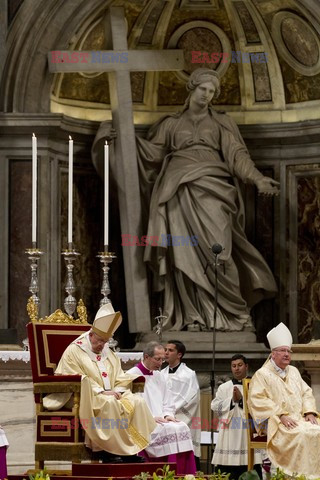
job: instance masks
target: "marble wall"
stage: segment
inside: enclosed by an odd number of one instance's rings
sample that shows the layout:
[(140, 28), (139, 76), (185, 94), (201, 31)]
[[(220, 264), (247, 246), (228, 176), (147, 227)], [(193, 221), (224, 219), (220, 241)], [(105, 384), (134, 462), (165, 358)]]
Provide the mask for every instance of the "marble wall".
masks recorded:
[(318, 254), (320, 247), (320, 173), (312, 176), (306, 172), (306, 175), (300, 177), (297, 182), (298, 209), (297, 213), (298, 221), (298, 287), (299, 293), (298, 298), (299, 320), (299, 342), (306, 343), (315, 338), (320, 339), (320, 259)]
[(8, 474), (11, 475), (24, 473), (29, 469), (34, 468), (35, 419), (35, 406), (33, 398), (33, 385), (30, 379), (20, 381), (0, 381), (1, 396), (0, 399), (0, 423), (4, 429), (9, 443), (9, 447), (7, 451), (7, 456)]
[[(30, 246), (31, 217), (30, 192), (31, 162), (31, 134), (34, 129), (39, 132), (39, 145), (41, 187), (39, 191), (39, 245), (45, 252), (40, 262), (39, 276), (42, 317), (63, 306), (65, 274), (61, 253), (66, 244), (66, 188), (67, 132), (73, 131), (75, 148), (75, 188), (74, 233), (75, 245), (82, 255), (76, 263), (75, 278), (78, 287), (76, 297), (84, 296), (92, 319), (100, 298), (101, 278), (101, 267), (96, 256), (102, 245), (102, 182), (91, 165), (90, 148), (97, 126), (91, 122), (75, 121), (69, 122), (61, 116), (53, 115), (38, 116), (31, 126), (28, 115), (0, 116), (0, 125), (4, 133), (0, 138), (0, 214), (4, 227), (0, 232), (2, 255), (0, 259), (0, 328), (16, 328), (21, 342), (24, 337), (24, 328), (28, 320), (25, 309), (30, 281), (30, 266), (24, 250)], [(266, 331), (280, 320), (286, 321), (293, 333), (295, 341), (309, 341), (312, 337), (319, 338), (318, 261), (316, 255), (318, 244), (318, 221), (320, 181), (319, 137), (320, 125), (318, 120), (285, 125), (241, 126), (241, 132), (258, 169), (280, 181), (280, 196), (274, 199), (259, 197), (254, 188), (245, 188), (246, 225), (248, 237), (267, 260), (275, 276), (279, 291), (275, 299), (259, 305), (253, 312), (259, 342), (264, 342)], [(116, 184), (112, 181), (110, 222), (111, 244), (117, 256), (111, 267), (111, 297), (116, 307), (123, 311), (124, 321), (118, 333), (118, 338), (123, 348), (133, 348), (135, 335), (128, 335), (128, 324), (119, 215)], [(152, 311), (157, 314), (158, 299), (152, 299)], [(194, 343), (192, 348), (201, 352), (200, 346)]]

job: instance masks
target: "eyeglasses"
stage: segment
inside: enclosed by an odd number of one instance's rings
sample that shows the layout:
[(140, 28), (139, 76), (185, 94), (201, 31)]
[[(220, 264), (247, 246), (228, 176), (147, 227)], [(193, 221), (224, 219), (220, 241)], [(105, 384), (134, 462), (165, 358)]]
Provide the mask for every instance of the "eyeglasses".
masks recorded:
[(274, 352), (285, 353), (291, 354), (293, 353), (292, 350), (288, 349), (277, 349), (273, 350)]
[(154, 361), (164, 363), (165, 361), (165, 359), (164, 358), (154, 357), (149, 357), (152, 358)]

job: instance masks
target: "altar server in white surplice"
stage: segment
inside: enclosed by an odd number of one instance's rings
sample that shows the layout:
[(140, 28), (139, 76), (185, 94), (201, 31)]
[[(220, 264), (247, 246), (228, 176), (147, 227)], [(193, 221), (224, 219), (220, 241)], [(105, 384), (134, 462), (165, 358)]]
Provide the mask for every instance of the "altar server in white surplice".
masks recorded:
[[(215, 471), (219, 470), (231, 474), (230, 479), (236, 479), (247, 470), (248, 461), (247, 438), (246, 422), (243, 401), (243, 392), (242, 379), (246, 378), (248, 370), (248, 363), (245, 357), (240, 354), (236, 354), (231, 359), (231, 370), (233, 375), (232, 379), (219, 386), (214, 399), (211, 404), (211, 408), (217, 416), (217, 423), (219, 431), (217, 443), (213, 455), (212, 462), (215, 466)], [(254, 468), (261, 477), (261, 465), (262, 461), (260, 451), (256, 450), (254, 460), (255, 464)]]
[(320, 478), (320, 457), (319, 453), (320, 437), (319, 415), (317, 411), (315, 399), (311, 389), (302, 378), (297, 368), (290, 365), (291, 357), (292, 336), (285, 324), (281, 323), (267, 334), (268, 341), (272, 351), (270, 356), (263, 366), (255, 374), (250, 383), (248, 405), (253, 418), (260, 426), (259, 431), (264, 432), (267, 419), (267, 452), (274, 468), (279, 467), (288, 475), (303, 475), (309, 479)]
[(164, 377), (159, 370), (165, 358), (165, 352), (164, 347), (156, 342), (149, 342), (144, 349), (143, 361), (128, 371), (129, 374), (143, 375), (145, 378), (145, 384), (143, 396), (155, 419), (157, 426), (151, 435), (151, 440), (149, 444), (142, 453), (147, 459), (151, 460), (155, 458), (165, 462), (176, 462), (177, 466), (176, 473), (180, 475), (187, 474), (195, 474), (196, 468), (191, 433), (189, 428), (185, 423), (180, 421), (175, 418), (175, 408), (170, 390)]
[(169, 365), (160, 372), (164, 376), (173, 396), (175, 408), (175, 417), (180, 420), (185, 422), (189, 427), (191, 431), (194, 451), (196, 457), (200, 457), (201, 450), (200, 446), (201, 428), (192, 428), (193, 424), (198, 426), (201, 417), (200, 408), (200, 389), (195, 371), (189, 368), (186, 364), (181, 361), (186, 351), (185, 345), (181, 342), (177, 340), (169, 340), (165, 347), (165, 360)]

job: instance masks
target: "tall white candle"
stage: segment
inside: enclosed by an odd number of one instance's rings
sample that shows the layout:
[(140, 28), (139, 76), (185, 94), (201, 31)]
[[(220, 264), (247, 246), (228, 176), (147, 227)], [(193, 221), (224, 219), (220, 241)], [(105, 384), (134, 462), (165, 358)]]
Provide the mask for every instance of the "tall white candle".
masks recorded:
[(108, 246), (109, 242), (109, 232), (108, 228), (109, 220), (109, 146), (107, 142), (105, 143), (104, 152), (104, 246)]
[(70, 135), (69, 137), (69, 157), (68, 180), (68, 244), (72, 244), (72, 233), (73, 213), (73, 141)]
[(32, 243), (36, 245), (37, 239), (37, 138), (33, 132), (32, 141)]

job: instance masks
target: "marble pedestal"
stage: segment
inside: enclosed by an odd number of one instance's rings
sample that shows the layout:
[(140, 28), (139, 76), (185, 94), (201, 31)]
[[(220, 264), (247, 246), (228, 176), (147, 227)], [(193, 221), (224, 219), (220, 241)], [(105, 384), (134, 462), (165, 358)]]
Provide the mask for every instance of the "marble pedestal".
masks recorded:
[(303, 361), (306, 369), (311, 379), (311, 384), (314, 396), (315, 397), (318, 411), (320, 407), (320, 340), (316, 340), (306, 344), (293, 344), (292, 347), (293, 354), (292, 355), (292, 361)]
[[(250, 331), (242, 331), (240, 332), (216, 332), (216, 340), (214, 366), (215, 378), (215, 383), (216, 387), (227, 378), (231, 376), (230, 365), (230, 360), (233, 355), (237, 353), (242, 354), (248, 359), (249, 365), (249, 371), (251, 375), (261, 366), (269, 355), (269, 351), (264, 344), (256, 342), (256, 335)], [(210, 388), (210, 381), (212, 368), (213, 346), (213, 332), (163, 331), (161, 343), (165, 345), (170, 340), (180, 340), (186, 345), (186, 353), (184, 357), (184, 362), (191, 368), (197, 372), (199, 382), (201, 389)], [(155, 332), (149, 332), (138, 337), (135, 350), (143, 350), (144, 346), (150, 341), (160, 341)]]

